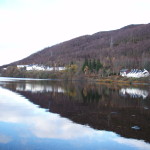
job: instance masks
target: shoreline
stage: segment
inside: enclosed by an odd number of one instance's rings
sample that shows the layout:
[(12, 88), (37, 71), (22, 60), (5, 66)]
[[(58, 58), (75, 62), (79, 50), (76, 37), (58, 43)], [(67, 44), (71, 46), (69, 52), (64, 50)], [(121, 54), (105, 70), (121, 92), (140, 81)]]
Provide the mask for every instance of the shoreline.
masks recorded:
[(104, 79), (99, 79), (95, 81), (98, 81), (96, 82), (105, 83), (111, 83), (122, 84), (126, 84), (130, 85), (134, 84), (138, 85), (138, 84), (142, 85), (140, 84), (149, 85), (150, 85), (150, 82), (149, 81), (145, 81), (139, 80), (141, 81), (137, 80), (132, 81), (130, 80), (125, 81), (121, 80), (112, 80), (108, 79), (102, 80)]
[(0, 78), (7, 78), (25, 80), (23, 79), (28, 80), (53, 80), (57, 81), (55, 80), (68, 81), (73, 81), (88, 82), (102, 83), (111, 84), (129, 85), (150, 85), (150, 77), (144, 78), (127, 78), (119, 76), (112, 76), (106, 77), (96, 78), (92, 78), (85, 76), (80, 77), (78, 76), (74, 76), (71, 78), (67, 77), (69, 78), (61, 78), (63, 77), (57, 78), (35, 78), (33, 77), (29, 78), (25, 78), (9, 77), (3, 77), (1, 76)]

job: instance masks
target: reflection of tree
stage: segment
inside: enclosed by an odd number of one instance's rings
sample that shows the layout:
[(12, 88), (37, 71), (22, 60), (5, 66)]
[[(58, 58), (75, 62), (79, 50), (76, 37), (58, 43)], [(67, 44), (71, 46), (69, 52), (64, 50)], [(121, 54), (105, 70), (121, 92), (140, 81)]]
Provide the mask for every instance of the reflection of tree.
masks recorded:
[(65, 94), (69, 96), (74, 97), (77, 95), (76, 92), (75, 88), (73, 84), (66, 84), (65, 87)]
[(83, 89), (81, 92), (82, 98), (83, 96), (83, 101), (86, 102), (94, 102), (94, 101), (98, 102), (100, 100), (101, 96), (98, 92), (97, 90), (91, 90), (93, 89), (86, 90), (88, 89), (84, 88)]

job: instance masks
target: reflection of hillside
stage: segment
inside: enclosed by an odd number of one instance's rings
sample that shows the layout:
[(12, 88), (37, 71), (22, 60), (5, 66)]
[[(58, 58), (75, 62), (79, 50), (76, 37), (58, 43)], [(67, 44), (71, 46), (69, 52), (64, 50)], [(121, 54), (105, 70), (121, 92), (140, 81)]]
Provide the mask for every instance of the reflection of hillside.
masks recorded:
[[(73, 121), (80, 124), (87, 124), (93, 128), (103, 130), (113, 131), (125, 137), (140, 139), (146, 140), (146, 141), (150, 142), (150, 109), (149, 111), (150, 105), (149, 96), (144, 101), (139, 98), (133, 99), (124, 97), (121, 97), (118, 90), (110, 89), (103, 86), (97, 86), (93, 85), (89, 86), (85, 85), (83, 86), (79, 85), (75, 85), (69, 86), (65, 84), (63, 88), (67, 91), (75, 92), (77, 94), (72, 96), (66, 93), (60, 93), (55, 91), (51, 92), (47, 91), (39, 92), (34, 93), (30, 91), (22, 90), (22, 91), (8, 85), (7, 87), (12, 89), (16, 91), (27, 98), (32, 102), (42, 107), (47, 109), (51, 112), (57, 113), (64, 117), (68, 118)], [(136, 130), (131, 127), (137, 126), (141, 129)], [(71, 89), (69, 90), (66, 89)]]
[(148, 91), (135, 88), (123, 88), (120, 90), (120, 94), (123, 96), (127, 96), (128, 95), (133, 98), (138, 98), (142, 97), (144, 100), (148, 95)]

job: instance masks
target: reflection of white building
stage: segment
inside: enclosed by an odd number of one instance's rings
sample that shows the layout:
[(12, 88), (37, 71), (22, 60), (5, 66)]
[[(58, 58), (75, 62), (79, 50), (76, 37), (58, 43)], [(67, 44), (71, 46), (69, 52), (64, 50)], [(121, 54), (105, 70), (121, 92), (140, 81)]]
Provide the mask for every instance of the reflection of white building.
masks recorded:
[(16, 90), (19, 91), (29, 91), (33, 93), (42, 92), (51, 92), (64, 93), (64, 89), (60, 87), (53, 87), (48, 85), (34, 84), (27, 83), (23, 85), (21, 84), (17, 84)]
[(119, 91), (120, 95), (125, 96), (129, 95), (131, 98), (138, 98), (142, 97), (144, 100), (148, 95), (148, 91), (139, 89), (137, 88), (123, 88)]
[(150, 75), (148, 71), (146, 69), (142, 70), (134, 69), (128, 70), (130, 69), (123, 69), (120, 71), (120, 75), (124, 77), (133, 77), (137, 78), (144, 77), (148, 77)]
[(17, 65), (17, 68), (22, 69), (24, 69), (28, 71), (35, 70), (49, 71), (54, 71), (52, 70), (60, 71), (65, 70), (65, 67), (49, 67), (41, 65), (36, 65), (38, 64), (34, 65)]

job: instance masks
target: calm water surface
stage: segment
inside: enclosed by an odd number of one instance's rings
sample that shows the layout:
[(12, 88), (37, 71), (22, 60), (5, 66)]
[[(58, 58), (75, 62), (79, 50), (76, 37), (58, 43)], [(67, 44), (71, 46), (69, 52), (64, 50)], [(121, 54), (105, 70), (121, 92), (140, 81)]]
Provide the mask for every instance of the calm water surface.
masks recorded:
[(105, 85), (91, 83), (69, 82), (45, 80), (20, 79), (10, 78), (0, 78), (0, 150), (150, 150), (150, 86), (135, 86), (105, 84)]

